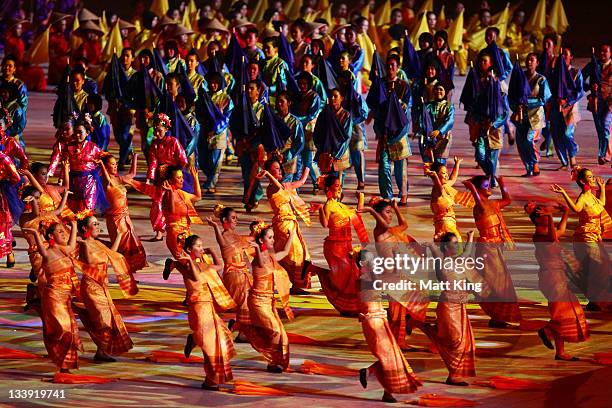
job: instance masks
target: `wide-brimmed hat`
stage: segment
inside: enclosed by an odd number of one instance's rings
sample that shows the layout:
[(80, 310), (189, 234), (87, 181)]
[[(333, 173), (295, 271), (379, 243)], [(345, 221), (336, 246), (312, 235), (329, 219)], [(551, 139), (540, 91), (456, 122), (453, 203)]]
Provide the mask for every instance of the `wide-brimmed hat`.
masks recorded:
[(29, 20), (23, 19), (12, 19), (8, 21), (7, 27), (8, 31), (12, 30), (16, 25), (21, 24), (25, 27), (30, 25), (31, 24)]
[(86, 8), (83, 8), (78, 14), (78, 18), (79, 22), (92, 21), (96, 21), (98, 24), (100, 21), (100, 17), (96, 15), (92, 12)]
[(317, 22), (309, 22), (308, 24), (307, 22), (305, 36), (308, 37), (313, 35), (315, 31), (322, 27), (327, 26), (328, 25), (323, 23)]
[(68, 14), (57, 12), (53, 12), (50, 17), (49, 22), (50, 26), (57, 23), (62, 20), (72, 19), (75, 16)]
[(237, 19), (237, 24), (233, 27), (237, 29), (251, 27), (256, 27), (256, 24), (245, 19), (241, 18), (242, 19)]
[(79, 27), (75, 30), (73, 34), (78, 35), (85, 35), (87, 31), (92, 31), (99, 35), (100, 36), (104, 35), (104, 33), (100, 26), (93, 21), (91, 20), (87, 20), (89, 21), (80, 22), (80, 23)]
[(122, 31), (123, 29), (130, 30), (135, 30), (136, 28), (137, 27), (133, 24), (125, 20), (119, 18), (118, 20), (119, 24), (119, 27)]
[(161, 28), (162, 27), (169, 25), (177, 25), (180, 23), (177, 21), (172, 19), (166, 15), (164, 15), (162, 19), (160, 21), (157, 26)]
[(178, 37), (184, 34), (190, 35), (195, 33), (194, 32), (194, 31), (189, 29), (182, 25), (177, 25), (173, 33), (173, 37)]
[(345, 29), (351, 27), (351, 24), (340, 24), (336, 26), (335, 26), (331, 33), (331, 37), (335, 37), (340, 30)]
[(207, 30), (216, 31), (229, 32), (229, 31), (218, 19), (214, 18), (213, 18), (202, 26), (202, 29)]
[(270, 37), (279, 37), (280, 35), (280, 33), (279, 32), (268, 27), (266, 27), (261, 34), (260, 38), (263, 39)]

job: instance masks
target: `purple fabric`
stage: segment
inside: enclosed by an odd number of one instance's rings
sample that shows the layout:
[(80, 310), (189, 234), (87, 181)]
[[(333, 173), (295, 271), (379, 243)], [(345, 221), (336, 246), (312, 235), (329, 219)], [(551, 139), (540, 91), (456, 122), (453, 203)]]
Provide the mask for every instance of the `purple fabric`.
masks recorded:
[(290, 136), (291, 130), (287, 124), (276, 114), (271, 110), (269, 104), (265, 103), (261, 121), (262, 122), (258, 132), (259, 136), (260, 142), (263, 145), (266, 152), (270, 152), (282, 149)]
[(522, 69), (518, 60), (514, 64), (510, 79), (508, 93), (509, 102), (511, 106), (525, 105), (528, 103), (528, 99), (531, 93), (530, 85), (525, 73)]

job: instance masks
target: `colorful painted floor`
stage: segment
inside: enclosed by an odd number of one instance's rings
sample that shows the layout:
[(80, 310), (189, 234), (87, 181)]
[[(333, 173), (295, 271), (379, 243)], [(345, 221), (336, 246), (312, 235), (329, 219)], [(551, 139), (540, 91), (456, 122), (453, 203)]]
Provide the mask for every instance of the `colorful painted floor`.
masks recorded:
[[(231, 385), (217, 393), (199, 389), (203, 374), (201, 362), (152, 362), (147, 358), (161, 351), (181, 353), (188, 330), (182, 283), (176, 274), (167, 282), (161, 279), (163, 260), (169, 255), (164, 243), (144, 243), (151, 267), (138, 274), (140, 293), (133, 299), (123, 299), (114, 286), (112, 290), (136, 347), (113, 364), (97, 365), (91, 360), (96, 349), (86, 333), (82, 333), (86, 352), (82, 355), (79, 373), (104, 377), (114, 380), (105, 384), (63, 385), (51, 383), (54, 367), (45, 357), (40, 320), (33, 312), (23, 313), (24, 296), (29, 268), (21, 234), (17, 232), (17, 266), (12, 270), (0, 269), (0, 347), (20, 350), (35, 354), (25, 359), (2, 359), (6, 349), (0, 348), (0, 402), (3, 406), (76, 406), (99, 407), (119, 406), (152, 407), (209, 406), (272, 404), (277, 408), (301, 406), (330, 407), (379, 405), (382, 390), (374, 378), (370, 378), (370, 388), (362, 390), (354, 370), (343, 377), (300, 373), (305, 360), (357, 370), (374, 362), (355, 319), (340, 317), (315, 287), (313, 295), (291, 297), (297, 319), (285, 326), (292, 335), (291, 354), (291, 372), (280, 375), (265, 373), (265, 363), (248, 344), (236, 344), (238, 355), (233, 361), (234, 379), (273, 388), (277, 395), (259, 396), (236, 394)], [(397, 395), (399, 402), (415, 403), (428, 394), (459, 398), (474, 402), (480, 407), (609, 407), (612, 367), (594, 362), (595, 353), (612, 352), (612, 316), (587, 312), (592, 337), (588, 342), (568, 346), (568, 351), (582, 360), (575, 362), (555, 362), (552, 351), (544, 349), (534, 330), (495, 330), (487, 328), (487, 320), (478, 307), (469, 309), (477, 344), (477, 374), (470, 387), (451, 387), (444, 384), (447, 372), (439, 356), (430, 352), (424, 335), (416, 330), (409, 340), (416, 350), (404, 354), (425, 385), (414, 395)], [(514, 202), (504, 214), (517, 241), (529, 242), (532, 230), (521, 208), (529, 199), (545, 197), (554, 198), (548, 187), (553, 182), (561, 184), (574, 196), (577, 191), (566, 172), (552, 171), (559, 166), (555, 158), (543, 158), (541, 177), (528, 179), (518, 177), (524, 172), (514, 147), (507, 147), (501, 161), (501, 174), (506, 176)], [(32, 94), (25, 138), (33, 160), (48, 160), (54, 132), (50, 125), (50, 112), (54, 99), (52, 94)], [(410, 166), (410, 201), (405, 213), (413, 236), (425, 240), (432, 237), (429, 203), (430, 181), (424, 178), (416, 157)], [(217, 200), (240, 208), (241, 190), (238, 167), (228, 166), (223, 169), (218, 195), (204, 200), (197, 206), (203, 216), (207, 216)], [(610, 166), (597, 166), (595, 162), (596, 135), (590, 114), (584, 110), (577, 137), (580, 146), (579, 163), (592, 167), (597, 174), (610, 177)], [(453, 153), (465, 158), (461, 178), (476, 174), (462, 112), (459, 108), (454, 135)], [(130, 208), (138, 232), (147, 240), (151, 235), (148, 219), (148, 200), (133, 193), (130, 197)], [(66, 400), (9, 400), (9, 390), (65, 389)], [(514, 279), (521, 298), (541, 302), (542, 295), (528, 287), (537, 287), (537, 274), (533, 269)], [(304, 231), (315, 263), (324, 264), (322, 246), (325, 230), (316, 225)], [(495, 375), (530, 380), (533, 389), (514, 390), (496, 389), (486, 385)], [(521, 309), (528, 320), (547, 321), (547, 305), (533, 302)], [(375, 144), (372, 140), (368, 154), (367, 194), (377, 193), (374, 157)], [(264, 201), (253, 216), (241, 213), (241, 228), (245, 229), (254, 217), (270, 218), (270, 207)], [(460, 209), (457, 217), (464, 232), (474, 227), (470, 212)], [(208, 245), (215, 245), (209, 227), (197, 226), (194, 231), (203, 236)], [(353, 204), (354, 174), (347, 176), (346, 201)], [(305, 193), (304, 200), (322, 202), (324, 198)], [(428, 314), (433, 318), (435, 307), (432, 303)], [(572, 218), (568, 229), (573, 229), (576, 221)], [(373, 220), (366, 218), (367, 225), (372, 228)], [(314, 338), (316, 344), (303, 344)]]

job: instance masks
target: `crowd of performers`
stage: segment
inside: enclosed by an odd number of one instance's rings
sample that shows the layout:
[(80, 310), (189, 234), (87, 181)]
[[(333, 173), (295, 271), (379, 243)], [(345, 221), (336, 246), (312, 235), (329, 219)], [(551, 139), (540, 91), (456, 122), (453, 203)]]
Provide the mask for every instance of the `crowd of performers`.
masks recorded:
[[(76, 314), (96, 345), (95, 362), (114, 362), (113, 356), (129, 351), (134, 346), (110, 295), (108, 269), (110, 265), (125, 297), (138, 293), (135, 273), (148, 266), (145, 250), (130, 218), (127, 193), (129, 187), (151, 198), (150, 218), (155, 241), (164, 240), (172, 257), (165, 262), (164, 280), (175, 270), (184, 277), (190, 329), (184, 352), (187, 357), (197, 345), (204, 352), (205, 389), (214, 390), (232, 379), (230, 360), (235, 354), (234, 341), (247, 342), (267, 360), (269, 372), (281, 373), (289, 367), (289, 341), (276, 307), (275, 292), (280, 299), (284, 318), (293, 319), (289, 297), (308, 295), (312, 276), (317, 276), (326, 298), (341, 315), (360, 318), (367, 343), (378, 361), (358, 376), (364, 388), (370, 373), (384, 386), (383, 401), (394, 401), (393, 393), (411, 393), (422, 385), (403, 356), (407, 335), (416, 327), (429, 336), (449, 370), (447, 385), (468, 385), (464, 378), (475, 375), (474, 338), (466, 310), (468, 291), (446, 290), (440, 295), (435, 325), (425, 321), (429, 299), (422, 293), (390, 299), (386, 310), (380, 298), (365, 296), (361, 289), (371, 277), (373, 251), (353, 249), (354, 242), (369, 243), (362, 216), (369, 215), (377, 222), (372, 234), (379, 255), (392, 256), (406, 244), (415, 243), (401, 210), (408, 200), (407, 162), (413, 139), (432, 185), (433, 243), (410, 246), (411, 250), (441, 257), (485, 256), (485, 269), (467, 275), (469, 281), (484, 283), (485, 291), (474, 294), (495, 329), (523, 320), (502, 247), (514, 244), (501, 210), (512, 202), (502, 176), (496, 174), (505, 135), (516, 144), (528, 178), (538, 176), (540, 152), (558, 157), (561, 169), (569, 170), (581, 191), (576, 201), (558, 184), (550, 189), (562, 196), (565, 204), (528, 203), (524, 209), (533, 223), (541, 289), (549, 300), (550, 322), (538, 332), (545, 346), (555, 349), (555, 360), (572, 361), (563, 343), (585, 341), (589, 336), (584, 310), (570, 289), (569, 272), (588, 300), (587, 310), (612, 311), (609, 294), (612, 271), (602, 240), (612, 227), (606, 208), (606, 184), (588, 169), (577, 165), (578, 147), (573, 137), (579, 117), (578, 104), (586, 90), (597, 133), (599, 165), (610, 161), (610, 127), (612, 120), (612, 65), (610, 45), (604, 43), (583, 71), (572, 65), (573, 53), (569, 46), (557, 47), (559, 35), (541, 33), (541, 53), (532, 52), (533, 43), (519, 41), (523, 58), (513, 64), (497, 26), (490, 25), (490, 11), (482, 9), (473, 29), (484, 34), (484, 48), (477, 51), (460, 96), (481, 174), (463, 182), (467, 191), (455, 190), (462, 159), (455, 156), (452, 172), (446, 166), (451, 153), (455, 108), (451, 101), (455, 63), (462, 74), (461, 53), (450, 49), (448, 33), (435, 22), (411, 44), (409, 18), (400, 10), (392, 10), (388, 46), (367, 50), (368, 17), (348, 15), (327, 19), (298, 18), (291, 22), (275, 7), (266, 10), (263, 28), (246, 21), (247, 5), (237, 1), (227, 17), (209, 6), (198, 21), (198, 35), (178, 22), (189, 11), (171, 10), (164, 17), (145, 12), (136, 26), (118, 18), (114, 23), (121, 34), (121, 52), (104, 61), (101, 57), (101, 20), (84, 8), (77, 15), (81, 43), (69, 65), (69, 46), (64, 34), (71, 15), (52, 12), (45, 21), (51, 27), (49, 81), (58, 83), (52, 122), (57, 131), (48, 164), (28, 161), (25, 129), (28, 100), (27, 87), (15, 74), (34, 75), (22, 65), (23, 55), (22, 22), (8, 24), (17, 47), (6, 44), (0, 81), (1, 121), (0, 164), (0, 254), (10, 269), (14, 264), (12, 228), (18, 224), (28, 244), (32, 283), (28, 288), (28, 306), (40, 311), (46, 350), (60, 372), (78, 368), (78, 351), (82, 351)], [(212, 217), (201, 220), (195, 204), (207, 196), (214, 201), (223, 162), (242, 167), (244, 208), (251, 213), (265, 196), (273, 212), (271, 223), (255, 220), (248, 231), (238, 231), (238, 211), (218, 204)], [(327, 265), (314, 265), (299, 224), (310, 226), (312, 213), (328, 231), (323, 250)], [(365, 124), (373, 121), (379, 193), (366, 204), (364, 197), (368, 137)], [(458, 204), (472, 209), (478, 238), (458, 230), (454, 209)], [(357, 177), (358, 206), (354, 209), (343, 202), (344, 178), (351, 166)], [(573, 255), (559, 247), (571, 209), (578, 217)], [(213, 230), (220, 250), (204, 247), (203, 240), (192, 232), (192, 225), (207, 223)], [(299, 194), (323, 190), (327, 199), (323, 205), (307, 205)], [(103, 242), (98, 215), (105, 217), (110, 242)], [(216, 312), (225, 310), (236, 312), (228, 327)], [(140, 149), (147, 165), (147, 175), (137, 176)], [(108, 151), (111, 133), (119, 147), (117, 158)], [(453, 280), (454, 270), (439, 270), (439, 280)], [(136, 132), (142, 142), (137, 150), (132, 143)], [(501, 190), (501, 199), (490, 198), (495, 187)], [(299, 12), (314, 12), (309, 1)], [(521, 34), (519, 17), (512, 32)]]

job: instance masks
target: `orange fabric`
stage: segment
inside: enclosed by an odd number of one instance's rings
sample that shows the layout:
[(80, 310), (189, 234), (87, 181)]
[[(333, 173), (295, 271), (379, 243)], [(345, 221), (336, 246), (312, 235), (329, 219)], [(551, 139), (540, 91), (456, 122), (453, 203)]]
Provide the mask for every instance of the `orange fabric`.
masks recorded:
[(249, 395), (272, 396), (285, 396), (290, 394), (283, 391), (269, 387), (258, 385), (247, 381), (236, 380), (234, 383), (234, 388), (232, 392), (239, 395)]
[(601, 352), (599, 353), (594, 353), (594, 361), (597, 363), (607, 365), (612, 365), (612, 352)]
[(550, 384), (544, 382), (526, 379), (522, 379), (503, 376), (495, 376), (486, 381), (476, 381), (474, 384), (486, 386), (497, 389), (504, 390), (544, 390), (549, 388)]
[(287, 334), (290, 344), (312, 345), (320, 345), (323, 343), (321, 342), (312, 338), (298, 334), (291, 333), (287, 333)]
[(419, 406), (432, 407), (472, 407), (477, 405), (477, 402), (475, 401), (465, 399), (456, 397), (445, 396), (431, 393), (433, 394), (425, 394), (421, 396), (416, 400), (410, 403)]
[(157, 363), (196, 363), (200, 364), (203, 363), (204, 359), (200, 357), (191, 355), (188, 359), (185, 357), (183, 353), (172, 352), (161, 350), (154, 350), (145, 358), (149, 361)]
[(108, 383), (114, 381), (114, 379), (94, 376), (84, 375), (80, 375), (69, 373), (54, 373), (53, 383), (66, 384), (99, 384)]
[(358, 375), (359, 371), (355, 369), (350, 369), (345, 367), (328, 364), (319, 363), (309, 360), (305, 360), (301, 366), (298, 371), (305, 374), (316, 374), (320, 375), (341, 376), (354, 376)]

